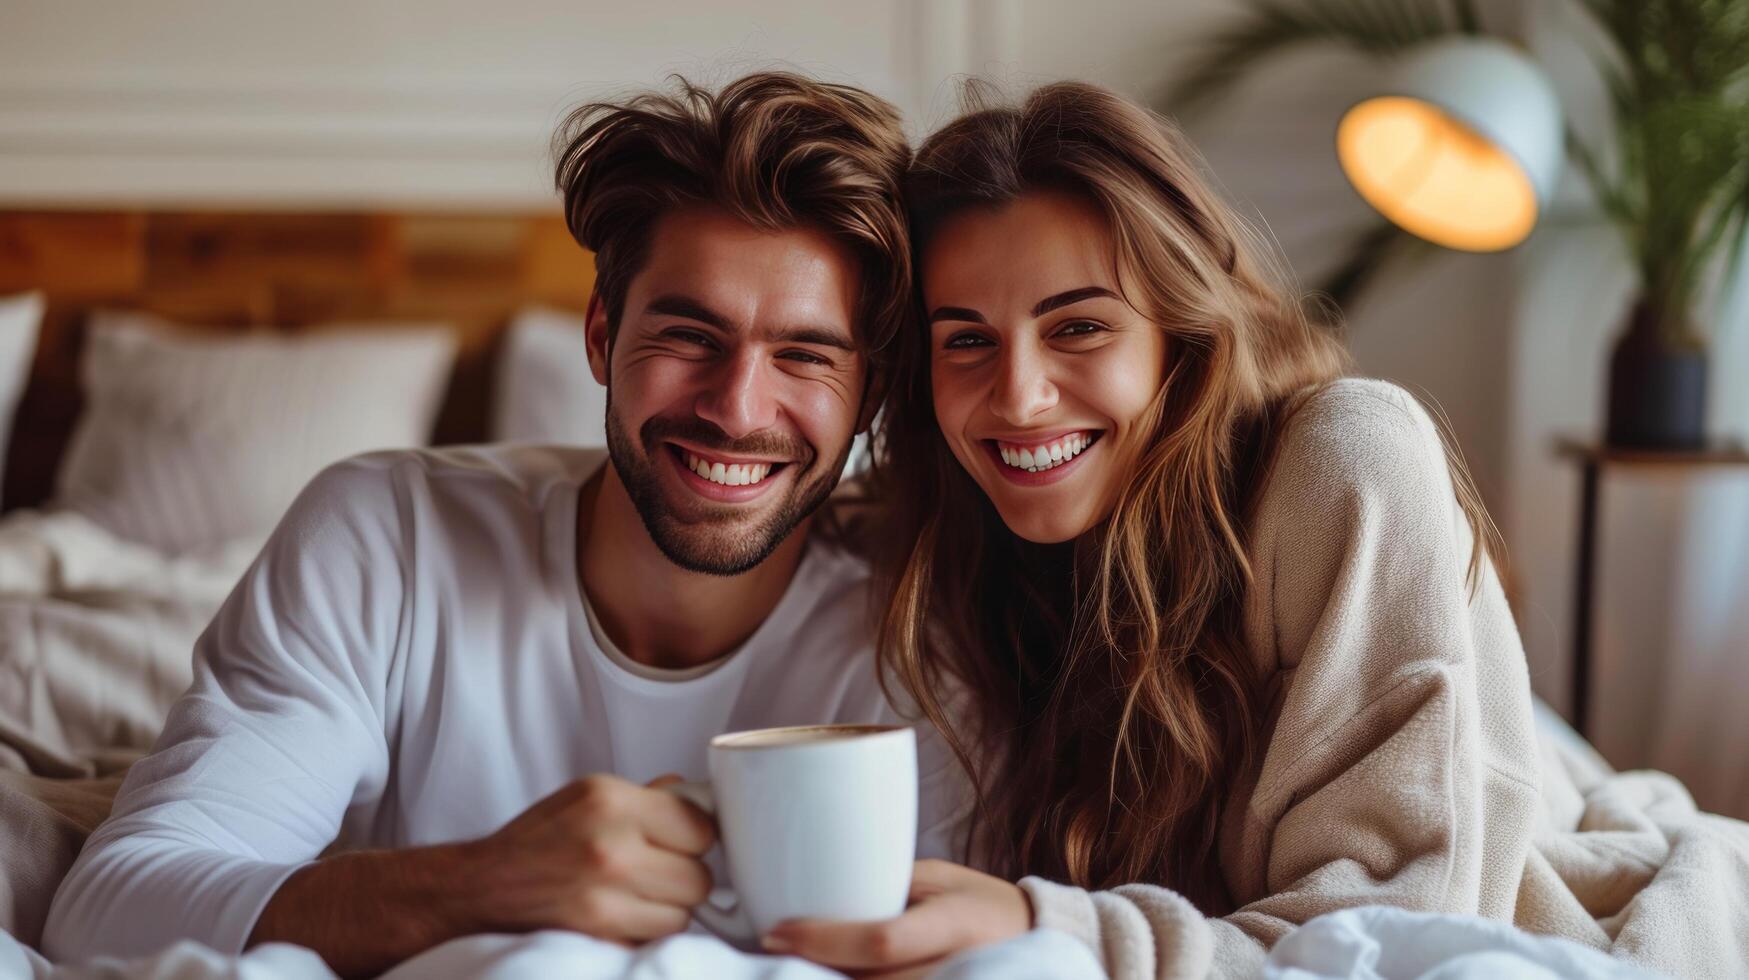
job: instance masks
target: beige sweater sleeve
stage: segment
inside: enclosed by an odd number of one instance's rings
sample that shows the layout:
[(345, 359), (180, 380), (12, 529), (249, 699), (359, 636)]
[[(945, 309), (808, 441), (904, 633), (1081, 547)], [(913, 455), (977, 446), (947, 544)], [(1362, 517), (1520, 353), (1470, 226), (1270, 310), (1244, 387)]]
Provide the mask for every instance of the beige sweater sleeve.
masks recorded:
[(1311, 399), (1287, 429), (1253, 523), (1250, 547), (1256, 576), (1244, 610), (1248, 648), (1278, 689), (1260, 766), (1234, 795), (1222, 824), (1219, 860), (1237, 911), (1210, 919), (1170, 889), (1142, 883), (1094, 893), (1033, 878), (1022, 880), (1040, 926), (1066, 931), (1088, 944), (1114, 978), (1253, 976), (1278, 938), (1318, 914), (1358, 905), (1385, 904), (1423, 911), (1478, 914), (1510, 920), (1537, 807), (1537, 763), (1523, 650), (1491, 565), (1473, 597), (1465, 581), (1472, 532), (1457, 503), (1436, 429), (1412, 396), (1390, 384), (1355, 379), (1338, 382)]

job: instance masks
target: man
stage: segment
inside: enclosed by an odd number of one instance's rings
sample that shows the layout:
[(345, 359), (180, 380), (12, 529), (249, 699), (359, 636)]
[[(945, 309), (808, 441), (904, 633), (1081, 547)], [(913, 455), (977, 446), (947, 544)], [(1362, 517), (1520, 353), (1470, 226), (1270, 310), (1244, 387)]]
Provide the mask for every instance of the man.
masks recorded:
[[(597, 255), (598, 280), (587, 318), (591, 369), (608, 388), (608, 461), (579, 449), (498, 447), (373, 453), (331, 467), (305, 490), (197, 645), (195, 680), (55, 896), (44, 947), (55, 960), (143, 952), (189, 937), (225, 952), (272, 940), (309, 946), (341, 974), (373, 973), (460, 934), (560, 928), (631, 944), (682, 931), (713, 881), (702, 859), (715, 840), (708, 817), (650, 782), (670, 773), (702, 778), (707, 738), (723, 731), (797, 723), (898, 721), (874, 678), (865, 569), (811, 524), (875, 406), (876, 353), (902, 322), (910, 276), (898, 181), (909, 156), (894, 109), (865, 93), (782, 74), (748, 76), (714, 95), (695, 88), (580, 108), (561, 133), (558, 179), (572, 233)], [(921, 854), (945, 855), (960, 776), (932, 737), (924, 739)]]

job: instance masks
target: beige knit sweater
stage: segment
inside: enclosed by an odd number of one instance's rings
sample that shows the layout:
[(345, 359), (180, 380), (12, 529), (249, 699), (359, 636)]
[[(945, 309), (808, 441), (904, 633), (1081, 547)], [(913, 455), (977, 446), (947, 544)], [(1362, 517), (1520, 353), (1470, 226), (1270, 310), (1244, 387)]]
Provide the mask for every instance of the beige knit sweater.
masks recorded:
[(1749, 825), (1697, 814), (1680, 786), (1663, 776), (1542, 770), (1523, 648), (1494, 569), (1488, 566), (1474, 598), (1464, 582), (1473, 536), (1455, 497), (1437, 431), (1411, 395), (1385, 382), (1349, 379), (1316, 395), (1290, 424), (1257, 511), (1251, 544), (1255, 581), (1245, 606), (1246, 642), (1260, 669), (1278, 679), (1277, 707), (1258, 770), (1239, 782), (1221, 831), (1219, 859), (1237, 911), (1209, 919), (1172, 890), (1145, 883), (1094, 893), (1030, 877), (1022, 881), (1039, 924), (1083, 939), (1115, 978), (1255, 976), (1276, 939), (1319, 914), (1357, 905), (1384, 904), (1422, 911), (1476, 914), (1587, 942), (1679, 976), (1737, 976), (1749, 971)]

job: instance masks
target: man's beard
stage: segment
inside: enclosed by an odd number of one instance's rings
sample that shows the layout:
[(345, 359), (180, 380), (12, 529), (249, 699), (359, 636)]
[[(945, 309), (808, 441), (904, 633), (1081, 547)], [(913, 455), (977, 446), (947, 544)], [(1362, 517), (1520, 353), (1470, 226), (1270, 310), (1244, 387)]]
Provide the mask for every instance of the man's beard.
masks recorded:
[[(771, 434), (758, 434), (739, 440), (731, 439), (717, 427), (701, 419), (648, 419), (637, 434), (641, 452), (624, 428), (610, 397), (606, 414), (606, 433), (610, 458), (650, 537), (669, 560), (690, 571), (727, 576), (745, 573), (768, 558), (790, 533), (829, 497), (839, 479), (852, 445), (848, 441), (834, 463), (802, 482), (818, 455), (804, 442)], [(787, 495), (773, 511), (749, 525), (748, 517), (732, 514), (690, 523), (678, 519), (667, 509), (655, 467), (667, 464), (656, 456), (670, 451), (664, 440), (677, 437), (727, 456), (779, 456), (798, 474)]]

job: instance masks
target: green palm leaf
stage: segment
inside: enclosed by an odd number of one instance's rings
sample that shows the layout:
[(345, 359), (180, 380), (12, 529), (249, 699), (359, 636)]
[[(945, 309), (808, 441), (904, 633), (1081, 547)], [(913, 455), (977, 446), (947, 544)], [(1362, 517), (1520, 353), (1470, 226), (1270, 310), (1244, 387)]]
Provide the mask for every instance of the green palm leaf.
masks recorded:
[(1389, 56), (1441, 35), (1476, 29), (1479, 22), (1471, 0), (1462, 0), (1454, 5), (1428, 0), (1329, 0), (1317, 4), (1287, 0), (1242, 0), (1243, 13), (1199, 45), (1199, 54), (1169, 87), (1164, 101), (1170, 110), (1188, 116), (1226, 95), (1258, 65), (1294, 47), (1317, 43), (1334, 44), (1375, 56)]

